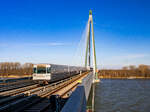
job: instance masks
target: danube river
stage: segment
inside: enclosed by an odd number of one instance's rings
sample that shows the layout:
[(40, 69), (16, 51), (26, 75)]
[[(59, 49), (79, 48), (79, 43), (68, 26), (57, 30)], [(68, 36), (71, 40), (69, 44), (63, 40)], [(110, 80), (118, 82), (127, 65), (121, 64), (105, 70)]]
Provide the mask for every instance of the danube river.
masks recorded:
[(125, 79), (121, 80), (117, 79), (102, 79), (100, 83), (96, 84), (95, 97), (95, 111), (98, 112), (150, 112), (150, 80), (146, 79), (145, 80), (141, 79)]

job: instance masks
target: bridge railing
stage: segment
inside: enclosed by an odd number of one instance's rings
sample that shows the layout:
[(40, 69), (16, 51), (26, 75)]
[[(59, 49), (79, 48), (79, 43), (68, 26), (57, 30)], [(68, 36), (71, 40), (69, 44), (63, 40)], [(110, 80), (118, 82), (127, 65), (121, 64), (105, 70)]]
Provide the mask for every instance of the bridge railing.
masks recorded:
[(87, 75), (83, 80), (82, 78), (82, 82), (76, 89), (72, 94), (64, 106), (61, 112), (86, 112), (86, 102), (87, 102), (91, 87), (92, 83), (92, 78), (93, 76), (91, 72), (89, 75)]

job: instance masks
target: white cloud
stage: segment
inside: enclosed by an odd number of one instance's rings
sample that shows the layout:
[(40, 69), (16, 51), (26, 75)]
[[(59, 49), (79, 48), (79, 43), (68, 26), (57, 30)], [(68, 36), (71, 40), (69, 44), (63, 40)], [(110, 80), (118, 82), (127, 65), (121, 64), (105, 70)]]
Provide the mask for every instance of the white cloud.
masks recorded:
[(123, 60), (128, 60), (132, 59), (143, 58), (149, 56), (148, 54), (126, 54), (118, 56), (113, 56), (112, 59)]
[(9, 43), (4, 43), (0, 44), (0, 47), (7, 47), (11, 46), (16, 47), (29, 46), (59, 46), (72, 45), (68, 43), (56, 42), (49, 42), (47, 43), (19, 43), (15, 44), (17, 43), (13, 43), (7, 44)]
[(112, 56), (108, 56), (111, 58), (107, 58), (106, 60), (106, 58), (101, 61), (99, 65), (98, 63), (98, 67), (102, 69), (105, 68), (116, 69), (124, 67), (122, 66), (134, 65), (138, 66), (140, 64), (149, 64), (150, 61), (148, 60), (147, 60), (150, 56), (149, 54), (142, 54), (138, 53), (136, 54), (127, 54), (115, 56), (114, 55)]
[(130, 59), (141, 58), (149, 56), (148, 54), (130, 54), (121, 56), (119, 57), (125, 59)]
[(68, 45), (70, 44), (58, 42), (50, 42), (48, 43), (29, 43), (26, 45), (37, 46), (61, 46)]
[(5, 47), (9, 44), (2, 43), (0, 43), (0, 47)]

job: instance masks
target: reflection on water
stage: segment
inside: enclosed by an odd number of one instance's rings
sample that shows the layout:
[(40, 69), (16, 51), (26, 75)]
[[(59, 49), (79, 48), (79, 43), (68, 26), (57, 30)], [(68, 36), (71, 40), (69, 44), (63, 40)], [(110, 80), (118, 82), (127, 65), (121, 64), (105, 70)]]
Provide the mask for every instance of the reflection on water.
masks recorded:
[(150, 112), (150, 80), (145, 80), (139, 79), (129, 80), (109, 79), (102, 79), (100, 83), (96, 84), (95, 109), (96, 112)]

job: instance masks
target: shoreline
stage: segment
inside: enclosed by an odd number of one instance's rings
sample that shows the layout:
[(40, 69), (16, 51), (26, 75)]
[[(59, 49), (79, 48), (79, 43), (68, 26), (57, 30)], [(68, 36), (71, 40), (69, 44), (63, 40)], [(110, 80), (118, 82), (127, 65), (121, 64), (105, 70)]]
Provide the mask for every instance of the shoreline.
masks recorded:
[(6, 78), (23, 78), (28, 77), (32, 77), (32, 75), (25, 75), (21, 76), (17, 75), (10, 75), (8, 76), (0, 76), (0, 79), (3, 78), (1, 79)]
[[(99, 76), (99, 79), (150, 79), (150, 77), (140, 77), (136, 76), (138, 77), (133, 76), (129, 77), (117, 77), (103, 76)], [(0, 79), (7, 78), (19, 78), (32, 77), (32, 75), (25, 75), (21, 76), (17, 75), (11, 75), (7, 76), (0, 76)]]

